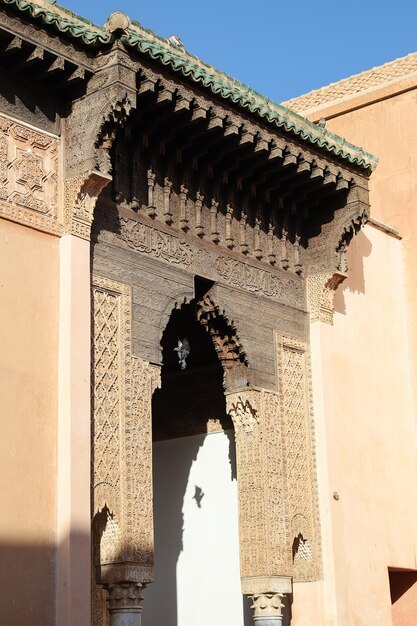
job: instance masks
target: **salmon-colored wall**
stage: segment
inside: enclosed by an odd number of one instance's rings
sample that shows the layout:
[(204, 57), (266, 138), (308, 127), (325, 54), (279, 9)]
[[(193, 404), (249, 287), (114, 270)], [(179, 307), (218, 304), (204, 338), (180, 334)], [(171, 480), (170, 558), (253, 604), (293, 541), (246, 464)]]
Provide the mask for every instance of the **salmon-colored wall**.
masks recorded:
[(52, 626), (55, 622), (55, 577), (56, 473), (57, 385), (58, 350), (58, 311), (59, 239), (4, 220), (0, 220), (0, 394), (1, 399), (0, 476), (1, 511), (0, 520), (0, 579), (2, 583), (2, 601), (0, 605), (0, 625), (5, 626)]
[[(415, 569), (417, 550), (417, 507), (416, 438), (409, 370), (409, 350), (403, 267), (402, 242), (368, 225), (353, 239), (348, 252), (349, 276), (336, 293), (333, 327), (315, 321), (312, 325), (313, 376), (316, 398), (321, 395), (324, 424), (323, 430), (318, 429), (318, 455), (324, 447), (328, 459), (318, 458), (325, 585), (323, 608), (320, 624), (344, 626), (392, 626), (388, 566)], [(326, 473), (322, 469), (323, 461), (327, 464)], [(332, 498), (335, 491), (339, 499)]]
[[(399, 230), (403, 238), (404, 278), (406, 289), (407, 323), (412, 356), (412, 369), (414, 396), (414, 401), (417, 408), (417, 317), (415, 313), (417, 304), (417, 212), (416, 208), (417, 188), (417, 126), (415, 122), (415, 114), (417, 107), (417, 89), (395, 95), (395, 85), (392, 89), (394, 95), (379, 102), (371, 103), (372, 93), (369, 94), (369, 104), (347, 113), (329, 119), (325, 127), (379, 157), (379, 163), (370, 180), (371, 216)], [(325, 113), (331, 116), (332, 112), (330, 106)]]

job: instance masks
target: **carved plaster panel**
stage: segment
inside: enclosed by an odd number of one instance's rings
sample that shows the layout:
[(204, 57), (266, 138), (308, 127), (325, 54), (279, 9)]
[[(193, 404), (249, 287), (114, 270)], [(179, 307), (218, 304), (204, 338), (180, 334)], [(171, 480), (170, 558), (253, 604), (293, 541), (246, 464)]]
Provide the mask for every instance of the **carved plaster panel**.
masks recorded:
[[(320, 559), (320, 528), (318, 510), (314, 427), (312, 413), (311, 376), (308, 345), (304, 342), (280, 335), (276, 335), (279, 399), (279, 409), (282, 416), (286, 481), (285, 498), (288, 507), (289, 529), (293, 551), (294, 581), (319, 579), (321, 570)], [(306, 559), (300, 559), (300, 555), (306, 556), (308, 547), (311, 557), (306, 568)]]
[(254, 388), (247, 388), (226, 395), (227, 408), (234, 424), (236, 441), (239, 501), (240, 557), (242, 583), (246, 593), (256, 593), (259, 586), (259, 579), (267, 580), (270, 587), (273, 580), (291, 576), (292, 568), (287, 528), (288, 524), (287, 517), (285, 493), (285, 472), (283, 452), (283, 432), (278, 395), (272, 391)]
[[(112, 578), (107, 570), (115, 564), (132, 564), (132, 576), (137, 576), (140, 569), (141, 582), (147, 582), (153, 579), (153, 547), (151, 406), (152, 393), (159, 384), (159, 368), (131, 355), (131, 292), (128, 286), (96, 276), (93, 278), (92, 295), (92, 498), (94, 555), (97, 580)], [(95, 587), (93, 582), (93, 598), (96, 603), (102, 602), (103, 596), (100, 590)], [(98, 616), (105, 614), (99, 606), (93, 606), (93, 613)]]
[(60, 175), (59, 158), (59, 139), (0, 114), (0, 216), (47, 232), (58, 233), (62, 230), (59, 221), (59, 179)]

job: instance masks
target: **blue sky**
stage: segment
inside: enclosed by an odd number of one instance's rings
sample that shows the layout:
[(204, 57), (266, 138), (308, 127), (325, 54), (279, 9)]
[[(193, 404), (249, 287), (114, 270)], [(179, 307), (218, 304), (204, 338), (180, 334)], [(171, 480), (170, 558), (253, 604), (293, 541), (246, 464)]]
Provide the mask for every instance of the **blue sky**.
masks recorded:
[(291, 1), (275, 0), (173, 0), (60, 0), (61, 4), (79, 14), (103, 25), (109, 12), (120, 10), (162, 36), (178, 34), (188, 50), (278, 102), (301, 94), (345, 77), (384, 63), (417, 50), (417, 0), (295, 0)]

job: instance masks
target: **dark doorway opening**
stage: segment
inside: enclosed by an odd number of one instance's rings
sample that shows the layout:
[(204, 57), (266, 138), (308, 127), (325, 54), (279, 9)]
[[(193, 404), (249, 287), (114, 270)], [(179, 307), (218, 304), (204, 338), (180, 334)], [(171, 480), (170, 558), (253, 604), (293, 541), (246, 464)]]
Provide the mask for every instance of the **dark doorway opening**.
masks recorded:
[[(208, 330), (197, 321), (194, 301), (173, 311), (161, 341), (163, 360), (160, 389), (155, 392), (152, 403), (155, 552), (155, 582), (145, 591), (144, 620), (148, 626), (207, 626), (220, 619), (241, 626), (245, 625), (239, 570), (236, 466), (233, 424), (227, 413), (223, 386), (224, 372)], [(177, 347), (187, 345), (187, 353), (182, 359)]]

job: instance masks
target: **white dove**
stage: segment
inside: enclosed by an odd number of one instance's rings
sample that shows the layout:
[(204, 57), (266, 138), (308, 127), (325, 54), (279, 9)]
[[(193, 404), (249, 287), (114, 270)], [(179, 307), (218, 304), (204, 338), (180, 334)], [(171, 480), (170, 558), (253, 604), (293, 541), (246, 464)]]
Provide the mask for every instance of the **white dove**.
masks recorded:
[(178, 344), (174, 349), (177, 353), (180, 365), (182, 370), (183, 370), (187, 367), (186, 360), (190, 352), (189, 342), (185, 337), (181, 341), (178, 337)]
[(168, 37), (167, 41), (172, 45), (176, 47), (183, 48), (184, 48), (184, 44), (183, 43), (178, 35), (177, 35), (174, 34), (169, 37)]

